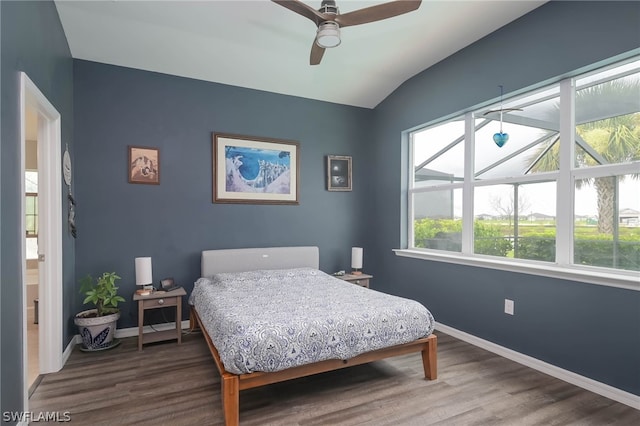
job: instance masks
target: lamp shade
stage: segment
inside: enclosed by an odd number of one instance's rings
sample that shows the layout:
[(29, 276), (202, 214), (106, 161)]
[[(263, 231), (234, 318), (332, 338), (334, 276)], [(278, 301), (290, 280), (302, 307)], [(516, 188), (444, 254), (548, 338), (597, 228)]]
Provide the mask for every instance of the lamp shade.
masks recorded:
[(151, 257), (139, 257), (135, 259), (136, 285), (149, 285), (153, 283), (152, 272), (152, 264)]
[(354, 269), (362, 269), (363, 261), (363, 248), (359, 247), (352, 247), (351, 262), (351, 267)]

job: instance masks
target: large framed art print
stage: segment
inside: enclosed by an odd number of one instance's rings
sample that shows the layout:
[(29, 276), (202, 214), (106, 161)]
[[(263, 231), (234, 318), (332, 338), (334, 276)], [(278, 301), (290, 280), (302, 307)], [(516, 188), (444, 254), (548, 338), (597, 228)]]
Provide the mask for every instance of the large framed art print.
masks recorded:
[(213, 202), (218, 203), (279, 204), (299, 204), (299, 143), (295, 141), (217, 133), (213, 133)]

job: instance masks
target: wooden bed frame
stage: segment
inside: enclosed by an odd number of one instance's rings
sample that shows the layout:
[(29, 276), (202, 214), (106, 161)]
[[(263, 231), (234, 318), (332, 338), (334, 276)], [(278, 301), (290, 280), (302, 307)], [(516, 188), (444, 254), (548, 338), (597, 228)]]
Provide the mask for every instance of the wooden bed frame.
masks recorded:
[[(437, 338), (434, 334), (408, 343), (368, 352), (346, 360), (327, 360), (291, 368), (275, 372), (257, 372), (245, 374), (235, 374), (226, 371), (216, 348), (206, 330), (195, 308), (192, 305), (190, 313), (190, 326), (192, 330), (199, 328), (204, 336), (221, 377), (221, 387), (222, 407), (226, 426), (237, 426), (239, 422), (239, 391), (245, 390), (288, 380), (372, 362), (378, 360), (412, 353), (421, 352), (425, 378), (431, 380), (437, 379)], [(307, 256), (303, 261), (303, 266), (309, 266), (317, 268), (317, 247), (290, 247), (286, 248), (250, 249), (221, 250), (202, 252), (202, 276), (210, 276), (212, 271), (210, 266), (211, 256), (218, 257), (218, 252), (222, 253), (218, 259), (225, 260), (223, 272), (236, 272), (242, 270), (251, 270), (244, 261), (240, 261), (234, 256), (234, 262), (229, 263), (229, 255), (242, 255), (246, 253), (255, 260), (257, 254), (260, 263), (267, 263), (267, 267), (256, 267), (252, 269), (271, 269), (296, 267), (296, 260), (286, 256), (294, 253), (298, 255)], [(280, 263), (272, 257), (276, 255), (284, 254), (286, 261)]]

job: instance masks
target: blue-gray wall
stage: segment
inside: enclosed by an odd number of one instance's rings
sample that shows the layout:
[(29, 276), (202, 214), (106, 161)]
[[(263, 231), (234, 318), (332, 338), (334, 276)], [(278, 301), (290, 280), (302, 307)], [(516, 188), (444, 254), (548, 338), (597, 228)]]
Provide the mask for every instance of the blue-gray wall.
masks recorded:
[[(1, 1), (0, 5), (1, 25), (1, 108), (0, 183), (1, 191), (0, 218), (0, 318), (1, 352), (0, 374), (1, 380), (0, 401), (1, 411), (21, 411), (23, 407), (22, 356), (23, 334), (21, 271), (21, 243), (19, 207), (22, 197), (19, 191), (20, 180), (25, 178), (20, 175), (20, 111), (19, 104), (20, 82), (19, 71), (25, 72), (61, 115), (62, 142), (68, 142), (73, 156), (73, 106), (72, 102), (73, 84), (71, 55), (53, 2), (13, 2)], [(66, 318), (72, 315), (72, 307), (67, 296), (74, 285), (74, 241), (66, 232), (63, 236), (63, 281), (64, 291), (63, 312)], [(71, 336), (65, 329), (64, 345), (69, 343)]]
[[(74, 70), (76, 162), (77, 239), (76, 272), (78, 277), (113, 270), (121, 276), (120, 289), (127, 299), (118, 327), (133, 327), (137, 320), (137, 310), (129, 300), (135, 289), (134, 258), (141, 256), (152, 256), (154, 280), (172, 277), (189, 292), (200, 273), (200, 252), (205, 249), (297, 245), (316, 245), (320, 247), (321, 268), (330, 271), (348, 268), (351, 246), (364, 244), (365, 226), (361, 218), (365, 211), (366, 178), (371, 171), (362, 160), (370, 139), (372, 110), (352, 107), (78, 60)], [(212, 131), (299, 141), (300, 147), (300, 205), (253, 205), (212, 203)], [(127, 145), (157, 147), (160, 151), (160, 185), (128, 184), (127, 179)], [(353, 155), (354, 188), (352, 192), (326, 192), (325, 156), (329, 154)]]
[[(370, 193), (371, 229), (375, 229), (376, 237), (369, 254), (373, 261), (367, 269), (375, 275), (374, 288), (418, 299), (432, 310), (437, 320), (447, 325), (640, 396), (640, 292), (494, 270), (396, 257), (391, 250), (402, 247), (404, 240), (400, 225), (406, 218), (405, 202), (400, 187), (406, 187), (406, 145), (402, 145), (400, 132), (496, 98), (497, 85), (502, 84), (508, 92), (518, 91), (540, 82), (551, 80), (615, 56), (624, 56), (640, 47), (640, 2), (550, 2), (410, 79), (376, 108), (372, 164), (387, 164), (368, 177), (377, 191)], [(504, 298), (515, 299), (515, 317), (503, 314)]]
[[(373, 111), (81, 61), (73, 61), (52, 2), (0, 3), (2, 54), (0, 186), (2, 190), (0, 256), (1, 406), (2, 412), (22, 409), (21, 299), (19, 252), (19, 150), (18, 71), (24, 70), (62, 114), (62, 142), (69, 142), (74, 160), (74, 192), (77, 203), (78, 240), (64, 236), (64, 346), (75, 332), (72, 322), (73, 313), (81, 308), (76, 276), (115, 269), (123, 278), (121, 285), (125, 297), (134, 290), (134, 257), (152, 255), (156, 280), (170, 275), (189, 290), (199, 271), (199, 253), (202, 249), (258, 246), (311, 244), (320, 246), (323, 270), (347, 269), (352, 244), (365, 246), (365, 268), (374, 274), (374, 288), (419, 299), (430, 307), (440, 322), (635, 394), (640, 394), (640, 302), (638, 292), (512, 273), (395, 257), (390, 249), (401, 247), (403, 160), (399, 132), (493, 98), (499, 83), (511, 92), (627, 52), (640, 46), (638, 2), (551, 2), (406, 82)], [(211, 204), (211, 135), (213, 131), (298, 140), (301, 146), (300, 206)], [(143, 145), (161, 148), (161, 186), (127, 184), (127, 145)], [(328, 153), (354, 156), (354, 192), (347, 193), (326, 192), (324, 158)], [(504, 297), (516, 299), (516, 316), (506, 317), (501, 312)], [(132, 326), (137, 318), (127, 301), (119, 327)]]

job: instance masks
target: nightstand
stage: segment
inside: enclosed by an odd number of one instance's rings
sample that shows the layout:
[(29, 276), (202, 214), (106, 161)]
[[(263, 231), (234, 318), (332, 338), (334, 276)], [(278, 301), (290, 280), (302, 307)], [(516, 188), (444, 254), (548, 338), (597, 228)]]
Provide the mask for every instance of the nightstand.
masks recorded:
[[(169, 292), (154, 292), (149, 295), (144, 296), (136, 294), (133, 295), (133, 300), (138, 302), (138, 326), (139, 330), (138, 339), (138, 350), (142, 351), (143, 344), (161, 341), (177, 339), (177, 343), (181, 345), (182, 328), (181, 330), (182, 310), (182, 297), (186, 296), (186, 292), (183, 287)], [(157, 331), (150, 333), (143, 333), (144, 317), (144, 311), (151, 309), (163, 308), (166, 307), (176, 307), (176, 326), (175, 330), (171, 329), (169, 330)]]
[(369, 288), (369, 282), (374, 276), (366, 274), (362, 274), (356, 275), (351, 274), (347, 274), (340, 276), (335, 276), (338, 278), (363, 287)]

